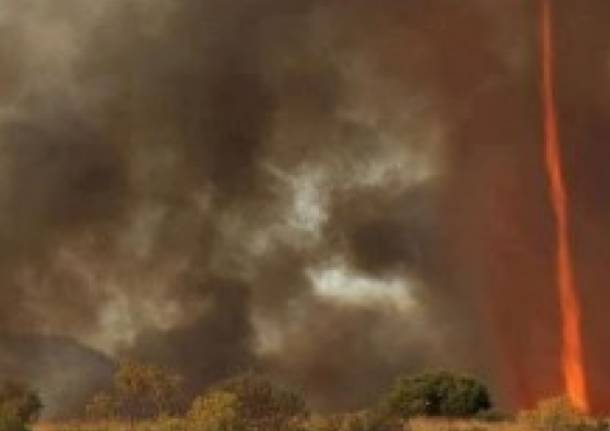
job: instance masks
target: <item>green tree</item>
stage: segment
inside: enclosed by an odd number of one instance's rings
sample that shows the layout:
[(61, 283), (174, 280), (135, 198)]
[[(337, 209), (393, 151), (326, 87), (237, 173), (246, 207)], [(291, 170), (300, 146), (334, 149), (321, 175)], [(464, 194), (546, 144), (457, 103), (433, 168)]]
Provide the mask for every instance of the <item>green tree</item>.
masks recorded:
[(38, 393), (23, 383), (11, 380), (6, 380), (0, 386), (0, 413), (10, 417), (16, 418), (22, 422), (27, 423), (33, 422), (38, 418), (43, 406)]
[(470, 417), (491, 407), (491, 402), (488, 390), (483, 384), (473, 378), (454, 374), (447, 372), (437, 372), (433, 373), (425, 373), (420, 375), (399, 377), (386, 400), (391, 413), (404, 418), (416, 416)]

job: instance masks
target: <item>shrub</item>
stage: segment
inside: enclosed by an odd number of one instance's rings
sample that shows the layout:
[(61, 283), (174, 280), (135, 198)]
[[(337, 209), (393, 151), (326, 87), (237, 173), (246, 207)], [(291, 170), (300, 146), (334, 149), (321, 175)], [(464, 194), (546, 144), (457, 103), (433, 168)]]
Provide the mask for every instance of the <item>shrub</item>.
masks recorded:
[(583, 414), (573, 407), (566, 397), (559, 397), (541, 401), (535, 409), (523, 412), (519, 416), (519, 421), (530, 428), (539, 431), (604, 431), (608, 429), (608, 423), (604, 421), (595, 420)]
[(43, 407), (39, 395), (25, 384), (11, 380), (3, 382), (0, 386), (0, 412), (9, 418), (12, 417), (24, 423), (29, 423), (35, 421), (38, 417)]
[(403, 422), (395, 417), (376, 411), (364, 411), (350, 417), (344, 424), (342, 431), (399, 431), (403, 429)]
[(136, 419), (150, 419), (176, 414), (182, 410), (182, 377), (174, 372), (159, 366), (129, 360), (121, 363), (114, 375), (112, 390), (107, 393), (103, 392), (95, 395), (88, 403), (85, 408), (87, 416), (92, 419), (127, 419), (132, 422)]
[(132, 420), (136, 418), (148, 418), (176, 413), (179, 408), (180, 399), (182, 394), (182, 377), (164, 368), (154, 365), (129, 360), (121, 363), (114, 377), (114, 392), (119, 404), (119, 409), (122, 415)]
[(160, 417), (155, 420), (150, 428), (150, 431), (186, 431), (190, 429), (188, 421), (183, 418), (173, 417)]
[(303, 429), (310, 431), (335, 431), (340, 430), (340, 423), (337, 415), (333, 416), (322, 416), (314, 415), (309, 418), (303, 425)]
[(0, 413), (0, 431), (28, 431), (28, 430), (24, 422), (17, 417), (16, 416), (4, 413)]
[(303, 427), (308, 431), (402, 431), (404, 428), (404, 422), (394, 417), (385, 415), (378, 411), (362, 411), (360, 412), (334, 415), (323, 417), (315, 417), (309, 420)]
[[(197, 400), (193, 405), (190, 416), (195, 415), (197, 411), (221, 410), (219, 406), (223, 406), (223, 415), (236, 415), (239, 423), (251, 429), (258, 429), (267, 431), (293, 429), (306, 417), (308, 413), (304, 399), (298, 394), (275, 385), (263, 376), (252, 374), (248, 374), (228, 380), (217, 387), (216, 390)], [(207, 412), (204, 417), (210, 417)]]
[(488, 390), (485, 386), (473, 378), (455, 375), (447, 372), (438, 372), (434, 373), (427, 373), (411, 377), (402, 377), (398, 379), (387, 398), (386, 403), (390, 412), (403, 418), (419, 416), (470, 417), (491, 407), (491, 403)]
[(85, 407), (87, 418), (95, 420), (107, 420), (116, 418), (118, 414), (119, 405), (116, 399), (110, 394), (103, 392), (95, 395), (94, 396)]
[(224, 391), (235, 394), (238, 397), (245, 415), (252, 418), (272, 416), (283, 416), (287, 417), (302, 416), (307, 414), (306, 404), (303, 398), (294, 392), (288, 390), (275, 385), (269, 380), (262, 376), (254, 374), (248, 374), (229, 380), (220, 386)]
[(508, 422), (514, 420), (514, 416), (504, 411), (493, 409), (483, 410), (476, 414), (475, 419), (485, 422), (493, 423), (498, 422)]
[(241, 417), (241, 407), (238, 399), (236, 395), (228, 392), (220, 391), (216, 391), (195, 399), (188, 415), (189, 424), (191, 429), (198, 431), (235, 431), (244, 429), (244, 424)]

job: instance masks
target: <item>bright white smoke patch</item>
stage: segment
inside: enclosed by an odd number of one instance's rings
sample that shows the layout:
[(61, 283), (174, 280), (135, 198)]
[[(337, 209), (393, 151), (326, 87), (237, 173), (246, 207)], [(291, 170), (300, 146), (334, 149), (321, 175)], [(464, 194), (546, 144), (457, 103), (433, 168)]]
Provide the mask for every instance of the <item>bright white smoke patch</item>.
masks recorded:
[(348, 305), (372, 306), (387, 305), (403, 311), (407, 311), (418, 306), (411, 292), (412, 286), (405, 278), (398, 276), (392, 276), (385, 278), (376, 278), (356, 272), (343, 265), (340, 265), (309, 270), (308, 275), (312, 282), (315, 293), (321, 297)]

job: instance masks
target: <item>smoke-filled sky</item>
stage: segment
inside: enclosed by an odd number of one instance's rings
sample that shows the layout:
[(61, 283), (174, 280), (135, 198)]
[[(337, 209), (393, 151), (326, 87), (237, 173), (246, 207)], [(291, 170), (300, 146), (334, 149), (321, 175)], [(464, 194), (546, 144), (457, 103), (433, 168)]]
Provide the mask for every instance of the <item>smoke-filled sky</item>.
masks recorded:
[[(0, 374), (25, 376), (44, 392), (49, 414), (66, 414), (109, 377), (112, 359), (131, 355), (177, 368), (194, 391), (245, 369), (258, 369), (302, 390), (317, 409), (355, 409), (373, 401), (399, 373), (441, 367), (473, 372), (490, 383), (501, 406), (523, 406), (561, 391), (557, 302), (553, 281), (553, 228), (543, 167), (538, 79), (537, 2), (528, 0), (289, 0), (0, 0)], [(610, 5), (606, 0), (555, 1), (560, 126), (571, 197), (578, 284), (583, 296), (586, 352), (594, 403), (601, 407), (610, 394), (602, 385), (609, 334), (604, 329), (610, 296), (605, 288), (610, 234), (608, 219), (610, 87)]]

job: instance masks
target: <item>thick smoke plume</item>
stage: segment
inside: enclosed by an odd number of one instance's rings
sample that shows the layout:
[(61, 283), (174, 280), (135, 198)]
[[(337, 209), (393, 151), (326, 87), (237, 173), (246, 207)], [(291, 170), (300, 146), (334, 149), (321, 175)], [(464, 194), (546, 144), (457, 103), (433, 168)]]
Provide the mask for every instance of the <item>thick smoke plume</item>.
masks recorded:
[[(552, 234), (539, 141), (541, 132), (537, 87), (536, 2), (505, 0), (434, 1), (199, 0), (3, 0), (0, 11), (0, 341), (3, 353), (0, 374), (19, 372), (43, 389), (52, 415), (70, 414), (89, 391), (103, 383), (112, 370), (112, 359), (127, 355), (171, 365), (185, 374), (192, 392), (245, 369), (260, 369), (303, 389), (318, 409), (358, 408), (375, 398), (398, 373), (443, 366), (469, 370), (493, 382), (502, 405), (522, 406), (560, 390), (557, 317), (552, 275)], [(604, 197), (607, 108), (608, 8), (604, 0), (558, 2), (559, 96), (568, 169), (576, 206), (577, 270), (584, 291), (590, 367), (597, 378), (602, 367), (606, 295), (602, 293), (609, 231)], [(67, 364), (82, 364), (82, 370), (62, 380)], [(592, 399), (608, 398), (601, 387)]]

